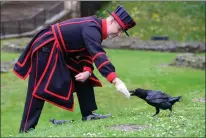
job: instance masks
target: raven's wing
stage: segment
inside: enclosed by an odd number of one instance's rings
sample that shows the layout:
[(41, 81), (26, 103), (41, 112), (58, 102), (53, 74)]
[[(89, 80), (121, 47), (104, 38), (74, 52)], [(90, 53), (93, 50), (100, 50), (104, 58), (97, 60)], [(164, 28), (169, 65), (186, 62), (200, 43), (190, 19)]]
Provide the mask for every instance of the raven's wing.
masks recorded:
[(152, 98), (167, 98), (170, 97), (166, 94), (162, 92), (158, 91), (149, 91), (147, 95), (148, 96)]
[(168, 102), (168, 98), (159, 98), (153, 99), (155, 98), (149, 99), (151, 98), (146, 97), (146, 101), (149, 103), (155, 103), (156, 104)]
[(159, 91), (152, 91), (150, 92), (149, 92), (147, 97), (146, 98), (147, 101), (151, 103), (159, 103), (168, 102), (169, 98), (168, 95)]

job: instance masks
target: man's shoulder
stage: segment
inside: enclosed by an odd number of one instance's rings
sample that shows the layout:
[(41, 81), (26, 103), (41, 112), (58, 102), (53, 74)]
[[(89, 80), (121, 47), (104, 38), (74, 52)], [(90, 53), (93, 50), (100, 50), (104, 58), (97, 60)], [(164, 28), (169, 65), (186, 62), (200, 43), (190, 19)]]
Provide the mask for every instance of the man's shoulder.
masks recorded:
[(95, 17), (97, 16), (87, 16), (89, 17), (85, 17), (84, 16), (83, 21), (88, 22), (88, 24), (85, 24), (90, 27), (94, 27), (101, 28), (101, 21), (97, 18)]
[(101, 25), (101, 20), (100, 20), (94, 16), (90, 16), (92, 17), (88, 18), (92, 21), (91, 22), (87, 24), (84, 25), (82, 33), (83, 33), (83, 36), (88, 37), (88, 36), (94, 40), (98, 41), (101, 40), (102, 36)]
[(88, 21), (88, 23), (85, 23), (83, 27), (83, 30), (87, 30), (85, 31), (95, 33), (100, 33), (101, 35), (101, 22), (98, 22), (100, 21), (94, 18), (96, 17), (91, 16), (91, 17), (85, 20), (86, 21)]
[(59, 24), (69, 23), (82, 24), (84, 25), (95, 26), (101, 27), (101, 20), (99, 19), (95, 16), (88, 16), (86, 17), (72, 18), (64, 21)]

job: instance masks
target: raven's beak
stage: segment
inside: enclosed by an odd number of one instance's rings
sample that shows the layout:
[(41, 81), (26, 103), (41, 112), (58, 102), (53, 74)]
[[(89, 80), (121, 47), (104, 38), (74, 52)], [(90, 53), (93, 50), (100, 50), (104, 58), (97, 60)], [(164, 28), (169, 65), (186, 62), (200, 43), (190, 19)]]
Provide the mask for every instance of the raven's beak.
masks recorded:
[(135, 91), (134, 90), (130, 90), (129, 93), (132, 95), (130, 96), (134, 95)]

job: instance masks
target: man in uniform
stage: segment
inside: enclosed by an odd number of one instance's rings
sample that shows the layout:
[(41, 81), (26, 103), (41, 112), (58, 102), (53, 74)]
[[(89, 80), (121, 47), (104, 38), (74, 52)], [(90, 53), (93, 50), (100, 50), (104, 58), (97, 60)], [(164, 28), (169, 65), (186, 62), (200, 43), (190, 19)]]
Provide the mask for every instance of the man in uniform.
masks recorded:
[(80, 18), (69, 19), (52, 25), (45, 28), (36, 34), (27, 46), (24, 52), (22, 53), (14, 67), (13, 72), (22, 79), (26, 79), (29, 74), (28, 90), (21, 124), (19, 132), (26, 132), (32, 128), (34, 129), (38, 122), (45, 101), (67, 110), (73, 111), (73, 92), (76, 92), (78, 99), (82, 116), (82, 120), (87, 120), (107, 118), (109, 116), (93, 113), (92, 111), (97, 110), (93, 87), (98, 86), (102, 86), (100, 82), (93, 73), (93, 62), (101, 74), (101, 75), (106, 78), (109, 82), (114, 84), (117, 90), (122, 93), (129, 99), (130, 95), (124, 83), (120, 80), (115, 72), (115, 68), (106, 55), (106, 53), (101, 46), (102, 41), (107, 38), (112, 38), (118, 36), (124, 31), (128, 36), (127, 30), (135, 26), (136, 24), (123, 6), (118, 6), (114, 12), (110, 13), (110, 16), (105, 19), (99, 18), (92, 16)]

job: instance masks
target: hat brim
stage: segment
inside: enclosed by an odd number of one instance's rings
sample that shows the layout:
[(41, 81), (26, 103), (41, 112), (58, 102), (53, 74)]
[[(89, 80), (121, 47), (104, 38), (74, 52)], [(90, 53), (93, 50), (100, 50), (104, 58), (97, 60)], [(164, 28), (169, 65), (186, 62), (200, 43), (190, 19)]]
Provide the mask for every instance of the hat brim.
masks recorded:
[(122, 29), (127, 36), (129, 37), (129, 35), (125, 29), (124, 30), (123, 26), (121, 26), (121, 25), (118, 21), (111, 13), (107, 8), (107, 12), (114, 17), (115, 20), (117, 21), (122, 28)]

